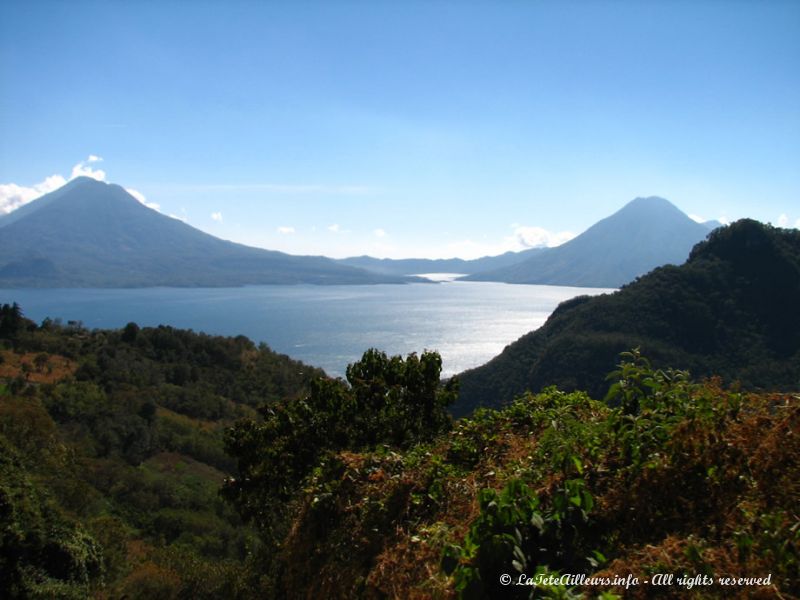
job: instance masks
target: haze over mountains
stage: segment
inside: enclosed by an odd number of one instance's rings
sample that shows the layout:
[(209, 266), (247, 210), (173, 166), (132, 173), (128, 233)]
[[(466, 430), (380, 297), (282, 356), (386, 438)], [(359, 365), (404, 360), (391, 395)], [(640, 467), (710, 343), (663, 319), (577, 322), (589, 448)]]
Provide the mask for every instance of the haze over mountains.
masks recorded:
[(425, 273), (452, 273), (465, 275), (498, 269), (516, 264), (545, 249), (543, 248), (532, 248), (518, 252), (510, 251), (498, 256), (490, 256), (467, 260), (458, 258), (442, 259), (426, 259), (422, 258), (400, 259), (380, 259), (368, 256), (352, 257), (338, 260), (338, 262), (352, 266), (363, 268), (379, 273), (395, 275), (409, 275)]
[(694, 245), (704, 239), (710, 228), (694, 221), (665, 199), (657, 197), (636, 198), (614, 214), (600, 221), (575, 238), (557, 247), (545, 249), (509, 266), (476, 273), (464, 279), (474, 281), (495, 281), (513, 283), (556, 285), (590, 287), (619, 287), (661, 265), (684, 263)]
[(82, 176), (0, 219), (0, 287), (137, 287), (160, 286), (233, 286), (253, 284), (366, 284), (420, 281), (409, 277), (420, 273), (447, 272), (467, 275), (466, 280), (593, 287), (618, 287), (663, 264), (681, 264), (694, 244), (704, 239), (713, 224), (697, 224), (669, 202), (658, 197), (638, 198), (569, 242), (554, 248), (536, 248), (473, 260), (451, 259), (380, 259), (364, 256), (335, 260), (322, 257), (298, 256), (226, 242), (142, 205), (121, 187)]
[(324, 257), (294, 256), (279, 252), (260, 249), (222, 240), (144, 206), (120, 186), (101, 182), (87, 177), (78, 177), (59, 189), (28, 204), (0, 219), (0, 287), (137, 287), (160, 286), (235, 286), (253, 284), (352, 284), (401, 283), (410, 279), (378, 274), (341, 264)]
[(717, 220), (698, 224), (668, 201), (658, 196), (634, 199), (612, 215), (600, 221), (572, 240), (554, 248), (533, 248), (528, 250), (472, 260), (450, 259), (441, 260), (409, 259), (402, 260), (378, 259), (366, 256), (343, 259), (342, 263), (369, 269), (377, 273), (400, 275), (440, 272), (447, 272), (467, 275), (463, 280), (587, 287), (618, 287), (655, 268), (667, 264), (680, 264), (685, 261), (694, 245), (705, 238), (709, 231), (721, 225)]

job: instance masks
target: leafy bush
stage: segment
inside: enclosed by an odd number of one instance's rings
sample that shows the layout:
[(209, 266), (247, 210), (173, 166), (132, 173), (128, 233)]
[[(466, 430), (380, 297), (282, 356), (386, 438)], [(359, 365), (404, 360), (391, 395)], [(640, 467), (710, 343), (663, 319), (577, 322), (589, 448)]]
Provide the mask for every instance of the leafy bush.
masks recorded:
[(92, 583), (97, 581), (103, 570), (103, 551), (95, 540), (48, 499), (26, 474), (17, 450), (0, 434), (0, 597), (50, 596), (57, 592), (54, 597), (75, 598), (86, 597)]
[(493, 489), (483, 489), (479, 495), (480, 515), (472, 524), (462, 547), (451, 545), (445, 549), (442, 565), (446, 573), (454, 575), (455, 588), (463, 598), (508, 597), (527, 597), (531, 591), (525, 587), (510, 587), (501, 583), (499, 576), (503, 574), (533, 575), (537, 573), (565, 570), (584, 573), (590, 566), (598, 566), (597, 558), (603, 555), (589, 547), (590, 531), (589, 515), (595, 503), (582, 478), (566, 480), (544, 504), (531, 488), (518, 479), (511, 479), (499, 494)]
[(441, 357), (432, 351), (419, 356), (412, 354), (405, 359), (399, 356), (390, 357), (376, 350), (368, 350), (361, 360), (347, 367), (347, 383), (340, 380), (320, 379), (313, 382), (309, 396), (262, 409), (263, 423), (243, 421), (227, 433), (227, 449), (238, 461), (239, 478), (228, 481), (222, 492), (246, 518), (254, 519), (264, 531), (273, 531), (283, 505), (294, 497), (309, 474), (336, 451), (372, 448), (381, 443), (403, 448), (430, 439), (450, 426), (450, 419), (444, 408), (455, 399), (458, 384), (453, 380), (440, 387)]

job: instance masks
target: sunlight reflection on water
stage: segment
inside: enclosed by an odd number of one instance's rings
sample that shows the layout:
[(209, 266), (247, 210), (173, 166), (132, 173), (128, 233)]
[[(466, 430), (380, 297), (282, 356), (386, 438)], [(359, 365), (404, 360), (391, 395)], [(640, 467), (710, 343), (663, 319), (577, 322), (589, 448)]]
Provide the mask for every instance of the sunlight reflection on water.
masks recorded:
[(454, 281), (437, 284), (350, 286), (256, 286), (236, 288), (188, 288), (20, 290), (0, 290), (2, 302), (19, 302), (26, 316), (39, 322), (46, 317), (83, 321), (87, 327), (118, 328), (133, 320), (144, 327), (163, 324), (221, 335), (243, 335), (323, 369), (331, 375), (343, 375), (346, 365), (358, 359), (366, 348), (375, 347), (392, 354), (437, 350), (442, 354), (446, 376), (483, 364), (520, 336), (541, 326), (560, 302), (579, 295), (613, 292), (607, 289)]

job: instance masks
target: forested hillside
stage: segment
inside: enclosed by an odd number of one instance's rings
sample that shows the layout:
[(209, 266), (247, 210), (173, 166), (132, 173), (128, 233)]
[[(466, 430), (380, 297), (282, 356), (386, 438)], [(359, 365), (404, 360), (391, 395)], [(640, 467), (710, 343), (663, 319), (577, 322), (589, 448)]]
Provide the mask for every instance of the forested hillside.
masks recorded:
[(229, 597), (246, 596), (251, 586), (243, 578), (247, 560), (260, 547), (256, 534), (218, 494), (223, 481), (235, 474), (235, 461), (224, 451), (223, 432), (238, 419), (254, 415), (256, 406), (302, 395), (322, 372), (240, 338), (220, 338), (164, 327), (139, 329), (134, 323), (118, 331), (89, 331), (77, 323), (44, 322), (40, 327), (24, 318), (18, 306), (4, 305), (0, 311), (0, 572), (0, 598), (85, 598), (92, 594), (117, 598)]
[(453, 412), (465, 415), (478, 406), (500, 406), (525, 391), (556, 385), (565, 390), (584, 390), (599, 398), (605, 393), (604, 375), (612, 369), (620, 352), (639, 346), (657, 365), (688, 369), (696, 376), (720, 375), (727, 382), (739, 382), (747, 389), (800, 390), (800, 273), (800, 231), (778, 229), (750, 220), (743, 220), (712, 232), (708, 240), (697, 245), (684, 265), (660, 267), (611, 295), (575, 298), (562, 304), (541, 328), (520, 338), (489, 363), (460, 375), (461, 394)]
[[(800, 403), (795, 396), (775, 394), (751, 395), (721, 388), (718, 381), (696, 384), (684, 372), (654, 370), (638, 352), (626, 355), (612, 378), (608, 398), (614, 408), (581, 392), (565, 393), (552, 388), (536, 395), (526, 394), (504, 410), (482, 410), (448, 428), (419, 428), (413, 419), (385, 418), (405, 412), (387, 398), (407, 397), (418, 415), (422, 406), (443, 410), (434, 393), (420, 394), (419, 364), (436, 365), (432, 356), (406, 363), (371, 353), (349, 373), (353, 395), (338, 385), (312, 393), (311, 402), (287, 404), (283, 413), (269, 413), (266, 424), (240, 424), (233, 432), (231, 451), (238, 457), (243, 479), (227, 490), (243, 514), (255, 521), (266, 544), (274, 547), (262, 562), (266, 598), (599, 598), (739, 598), (796, 597), (800, 592), (800, 524), (795, 507), (800, 488)], [(338, 413), (332, 400), (339, 396), (347, 407), (378, 407), (367, 427)], [(598, 583), (586, 584), (560, 577), (568, 574), (590, 576)], [(653, 578), (656, 573), (674, 576), (672, 584), (659, 587)], [(750, 578), (752, 583), (723, 583), (729, 578)], [(446, 403), (454, 382), (439, 398)], [(684, 575), (692, 585), (676, 583)]]
[[(39, 326), (25, 319), (15, 304), (0, 307), (0, 596), (14, 598), (469, 598), (569, 598), (650, 598), (654, 588), (645, 582), (658, 572), (708, 577), (712, 583), (658, 588), (663, 598), (797, 597), (800, 592), (800, 527), (795, 504), (800, 492), (800, 403), (794, 394), (748, 394), (722, 387), (717, 379), (695, 384), (685, 372), (655, 369), (637, 352), (627, 354), (609, 378), (605, 402), (551, 388), (537, 395), (525, 394), (504, 410), (483, 410), (454, 424), (445, 410), (458, 393), (458, 380), (440, 381), (441, 359), (435, 352), (390, 357), (373, 349), (347, 368), (347, 380), (326, 378), (321, 372), (254, 345), (245, 338), (219, 338), (165, 327), (103, 331), (46, 321)], [(558, 578), (569, 573), (596, 577), (593, 586)], [(728, 578), (751, 578), (751, 584), (720, 582)]]

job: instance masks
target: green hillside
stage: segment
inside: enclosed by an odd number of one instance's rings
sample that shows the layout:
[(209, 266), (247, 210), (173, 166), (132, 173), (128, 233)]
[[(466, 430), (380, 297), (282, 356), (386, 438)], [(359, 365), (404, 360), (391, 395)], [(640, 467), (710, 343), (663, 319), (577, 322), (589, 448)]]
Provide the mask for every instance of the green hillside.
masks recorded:
[(223, 481), (235, 474), (235, 462), (224, 450), (224, 431), (237, 420), (255, 415), (255, 407), (304, 394), (312, 380), (324, 373), (242, 338), (220, 338), (164, 327), (139, 329), (134, 323), (119, 331), (88, 330), (79, 325), (45, 321), (40, 327), (23, 318), (16, 306), (3, 305), (0, 314), (0, 598), (85, 598), (91, 596), (120, 598), (251, 597), (244, 578), (246, 563), (260, 545), (257, 535), (218, 494)]
[(541, 328), (520, 338), (487, 364), (460, 375), (462, 393), (453, 412), (465, 415), (478, 406), (500, 406), (526, 390), (539, 390), (552, 384), (566, 390), (585, 390), (595, 397), (604, 395), (604, 375), (612, 369), (620, 352), (637, 346), (658, 365), (689, 369), (694, 376), (720, 375), (726, 382), (739, 382), (747, 389), (800, 390), (800, 273), (800, 231), (776, 229), (747, 219), (713, 231), (708, 240), (697, 245), (684, 265), (659, 268), (610, 295), (576, 298), (562, 304)]
[[(242, 514), (250, 516), (273, 549), (262, 561), (266, 598), (599, 598), (795, 598), (800, 592), (800, 524), (795, 506), (800, 490), (800, 402), (796, 395), (748, 394), (722, 388), (718, 381), (694, 383), (685, 372), (654, 370), (639, 353), (630, 353), (612, 376), (609, 398), (614, 408), (581, 392), (564, 393), (552, 387), (537, 395), (526, 394), (501, 411), (485, 409), (430, 438), (431, 432), (410, 428), (415, 444), (391, 442), (392, 419), (374, 428), (369, 442), (358, 423), (338, 418), (331, 389), (312, 394), (306, 416), (302, 403), (285, 405), (287, 420), (274, 413), (265, 424), (242, 423), (233, 431), (242, 480), (232, 490)], [(384, 396), (388, 363), (368, 356), (354, 371), (372, 364), (370, 379), (352, 378), (354, 396), (375, 401)], [(318, 438), (294, 438), (278, 425), (289, 419), (301, 433), (327, 420), (333, 427), (315, 430)], [(657, 588), (655, 575), (692, 578), (692, 588), (676, 583)], [(314, 439), (314, 459), (297, 462), (308, 440)], [(569, 574), (595, 577), (596, 585), (560, 577)], [(287, 479), (279, 469), (286, 464), (303, 466)], [(399, 384), (409, 393), (413, 377)]]
[[(391, 357), (373, 348), (348, 367), (346, 380), (333, 378), (243, 338), (214, 337), (167, 327), (88, 330), (79, 323), (29, 322), (16, 304), (0, 306), (0, 598), (398, 598), (554, 598), (611, 600), (615, 598), (800, 598), (800, 523), (795, 505), (800, 494), (800, 312), (800, 234), (742, 221), (712, 234), (681, 267), (662, 267), (610, 296), (575, 299), (562, 305), (541, 330), (523, 338), (487, 366), (478, 389), (472, 374), (441, 382), (441, 358), (434, 352)], [(448, 414), (462, 384), (464, 393), (482, 388), (486, 404), (508, 404), (502, 409), (480, 409), (455, 423)], [(705, 376), (722, 375), (697, 381), (670, 362)]]

